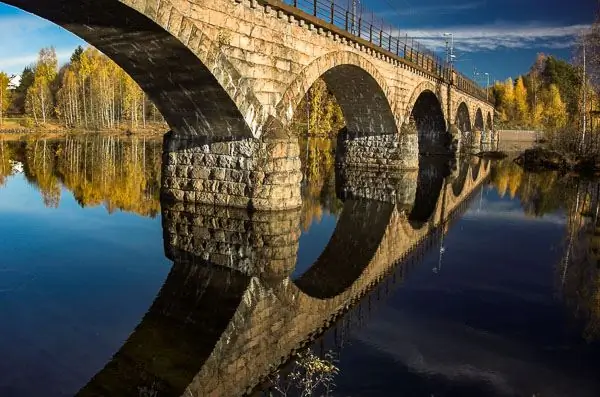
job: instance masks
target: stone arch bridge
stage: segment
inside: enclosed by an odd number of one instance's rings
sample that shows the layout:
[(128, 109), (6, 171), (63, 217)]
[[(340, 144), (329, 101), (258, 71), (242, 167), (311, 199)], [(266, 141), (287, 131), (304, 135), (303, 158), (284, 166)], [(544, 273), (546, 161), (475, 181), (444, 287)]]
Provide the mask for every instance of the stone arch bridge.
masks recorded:
[(483, 130), (484, 141), (489, 140), (493, 118), (493, 107), (474, 83), (446, 68), (430, 54), (417, 51), (380, 31), (378, 36), (350, 33), (339, 16), (345, 14), (333, 1), (325, 13), (318, 10), (324, 0), (314, 0), (314, 12), (310, 13), (278, 0), (2, 0), (7, 3), (52, 21), (79, 36), (102, 51), (129, 73), (155, 103), (173, 131), (167, 136), (163, 174), (165, 195), (176, 200), (262, 209), (281, 209), (299, 207), (301, 173), (296, 139), (290, 136), (290, 127), (298, 104), (315, 80), (322, 77), (341, 106), (347, 124), (342, 145), (345, 164), (381, 168), (418, 168), (418, 154), (437, 152), (453, 141), (462, 141), (461, 132), (470, 132), (468, 145), (478, 145)]
[[(434, 246), (463, 212), (489, 176), (491, 166), (486, 161), (475, 160), (463, 163), (454, 173), (424, 171), (423, 166), (418, 172), (384, 173), (380, 190), (367, 190), (372, 174), (350, 173), (339, 179), (338, 195), (345, 197), (344, 209), (327, 247), (310, 269), (296, 279), (289, 277), (295, 266), (300, 232), (300, 211), (254, 212), (240, 209), (181, 203), (163, 206), (163, 224), (165, 251), (174, 264), (156, 299), (140, 323), (111, 361), (80, 390), (77, 396), (137, 396), (141, 393), (160, 396), (237, 396), (250, 392), (297, 351), (311, 343), (329, 329), (367, 294), (382, 285), (389, 287), (389, 276), (402, 281), (408, 267)], [(434, 197), (425, 208), (414, 205), (426, 197)]]

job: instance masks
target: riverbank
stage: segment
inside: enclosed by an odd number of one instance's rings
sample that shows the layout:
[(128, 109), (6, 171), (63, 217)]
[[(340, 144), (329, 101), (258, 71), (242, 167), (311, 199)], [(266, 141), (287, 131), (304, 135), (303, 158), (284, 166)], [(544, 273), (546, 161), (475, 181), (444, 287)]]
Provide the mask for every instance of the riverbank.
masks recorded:
[(91, 134), (101, 134), (115, 136), (161, 137), (170, 129), (165, 123), (157, 122), (149, 122), (144, 126), (133, 127), (124, 124), (112, 129), (96, 129), (74, 128), (68, 128), (54, 120), (50, 120), (45, 125), (31, 126), (25, 126), (21, 118), (4, 119), (2, 126), (0, 126), (0, 139), (5, 140), (20, 140), (32, 137), (39, 138), (62, 138), (67, 136)]
[(162, 126), (161, 128), (157, 127), (133, 130), (125, 129), (110, 129), (94, 130), (72, 129), (21, 128), (17, 129), (0, 129), (0, 140), (7, 141), (15, 141), (31, 139), (59, 139), (71, 136), (100, 135), (121, 136), (131, 136), (143, 138), (160, 138), (168, 131), (168, 127)]

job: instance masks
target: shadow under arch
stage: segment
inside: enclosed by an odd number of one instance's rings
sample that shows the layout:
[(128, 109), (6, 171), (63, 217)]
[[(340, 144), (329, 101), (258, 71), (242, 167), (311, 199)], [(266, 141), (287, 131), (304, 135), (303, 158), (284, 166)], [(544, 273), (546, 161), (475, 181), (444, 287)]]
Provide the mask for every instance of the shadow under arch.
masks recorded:
[(174, 251), (174, 264), (165, 282), (150, 308), (128, 339), (107, 364), (78, 392), (76, 396), (111, 396), (138, 397), (141, 391), (146, 391), (148, 395), (167, 396), (181, 396), (214, 350), (216, 344), (234, 316), (251, 282), (251, 277), (238, 271), (213, 264), (183, 252)]
[(456, 120), (456, 124), (460, 131), (464, 133), (472, 130), (472, 125), (468, 108), (465, 102), (461, 102), (457, 109)]
[[(165, 29), (156, 22), (134, 8), (136, 2), (131, 0), (105, 0), (101, 1), (55, 0), (51, 1), (29, 0), (2, 0), (2, 2), (26, 11), (53, 22), (76, 35), (97, 48), (127, 72), (157, 106), (172, 130), (179, 134), (194, 136), (202, 136), (226, 140), (243, 137), (252, 137), (261, 131), (252, 130), (244, 117), (245, 110), (238, 107), (206, 63), (177, 37)], [(220, 70), (219, 74), (239, 83), (240, 75), (218, 50), (213, 54), (212, 69)], [(257, 99), (248, 93), (244, 100), (254, 111), (255, 117), (261, 117), (260, 105)], [(192, 29), (196, 36), (188, 38), (191, 45), (192, 40), (202, 41), (210, 47), (212, 43), (200, 31)], [(253, 120), (252, 125), (264, 124)], [(175, 35), (182, 36), (183, 29)]]
[(435, 154), (447, 154), (449, 151), (449, 147), (451, 140), (446, 130), (446, 124), (441, 102), (433, 91), (426, 88), (418, 97), (410, 113), (410, 121), (414, 123), (418, 133), (418, 148), (420, 154), (430, 153)]
[(482, 131), (483, 129), (484, 131), (484, 123), (483, 116), (481, 108), (478, 108), (476, 112), (474, 126), (474, 128)]
[(488, 112), (487, 114), (486, 123), (486, 130), (491, 131), (493, 128), (493, 124), (492, 120), (491, 113)]
[(277, 107), (278, 118), (283, 121), (285, 128), (291, 124), (298, 106), (308, 90), (319, 77), (325, 81), (328, 89), (335, 98), (341, 109), (346, 123), (346, 129), (351, 136), (385, 135), (398, 134), (398, 128), (393, 111), (394, 105), (389, 101), (392, 96), (384, 78), (372, 63), (360, 55), (352, 52), (342, 51), (329, 53), (315, 60), (305, 68), (299, 76), (289, 85)]

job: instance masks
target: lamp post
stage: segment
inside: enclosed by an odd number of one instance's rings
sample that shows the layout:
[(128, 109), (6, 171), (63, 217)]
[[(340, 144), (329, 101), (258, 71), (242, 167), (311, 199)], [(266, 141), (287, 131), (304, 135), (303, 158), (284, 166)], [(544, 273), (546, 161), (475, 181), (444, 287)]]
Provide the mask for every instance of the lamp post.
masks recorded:
[(489, 101), (489, 84), (490, 76), (487, 72), (483, 74), (487, 77), (486, 88), (486, 101)]
[(453, 52), (454, 48), (453, 35), (452, 33), (443, 33), (443, 36), (447, 38), (448, 38), (449, 36), (450, 40), (449, 42), (446, 38), (447, 62), (451, 64), (454, 57), (454, 53)]

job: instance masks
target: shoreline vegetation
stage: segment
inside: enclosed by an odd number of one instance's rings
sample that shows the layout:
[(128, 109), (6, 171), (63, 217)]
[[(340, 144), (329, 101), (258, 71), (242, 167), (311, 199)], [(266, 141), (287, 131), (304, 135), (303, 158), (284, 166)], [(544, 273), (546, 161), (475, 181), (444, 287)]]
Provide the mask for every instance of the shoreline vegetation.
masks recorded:
[(514, 159), (515, 163), (529, 171), (557, 170), (562, 173), (572, 173), (588, 176), (600, 176), (600, 13), (592, 25), (581, 33), (574, 47), (574, 55), (571, 63), (539, 53), (529, 72), (515, 80), (509, 79), (503, 83), (496, 83), (492, 90), (496, 105), (498, 126), (508, 129), (534, 129), (543, 131), (542, 139), (535, 143), (535, 147), (526, 150)]

